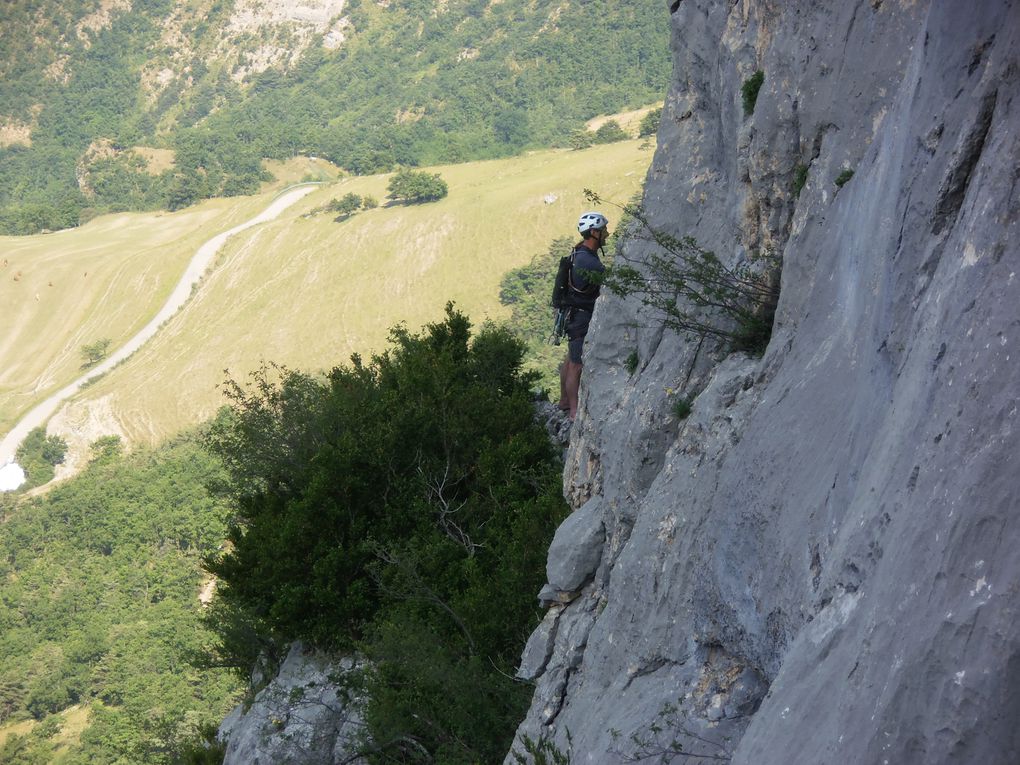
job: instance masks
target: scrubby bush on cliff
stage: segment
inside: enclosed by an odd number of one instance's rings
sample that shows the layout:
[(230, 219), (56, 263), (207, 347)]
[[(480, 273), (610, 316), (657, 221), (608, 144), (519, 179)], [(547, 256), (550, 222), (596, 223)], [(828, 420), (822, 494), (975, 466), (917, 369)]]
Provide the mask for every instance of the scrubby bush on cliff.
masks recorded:
[(366, 715), (377, 761), (413, 762), (426, 751), (430, 762), (495, 762), (504, 755), (529, 696), (528, 689), (509, 680), (528, 632), (537, 619), (534, 595), (544, 582), (545, 547), (564, 512), (558, 464), (543, 430), (534, 423), (529, 392), (534, 377), (522, 372), (523, 344), (504, 329), (485, 327), (472, 337), (468, 319), (448, 306), (446, 318), (415, 335), (401, 327), (392, 331), (392, 349), (366, 363), (358, 357), (321, 378), (282, 369), (257, 373), (250, 387), (227, 383), (232, 412), (220, 418), (210, 442), (229, 468), (236, 512), (228, 551), (208, 564), (219, 579), (218, 599), (287, 639), (303, 638), (324, 647), (361, 651), (372, 660), (364, 681), (370, 699)]
[(760, 90), (764, 82), (765, 76), (763, 71), (757, 69), (741, 86), (742, 105), (745, 116), (750, 116), (754, 111)]
[[(640, 263), (629, 263), (625, 255), (619, 255), (603, 276), (603, 285), (619, 295), (638, 295), (644, 304), (658, 310), (666, 326), (689, 335), (719, 339), (735, 349), (760, 354), (768, 343), (779, 293), (778, 280), (780, 263), (777, 256), (767, 252), (757, 253), (745, 263), (730, 267), (712, 252), (704, 249), (691, 237), (675, 237), (651, 226), (643, 210), (636, 203), (620, 207), (633, 222), (625, 233), (626, 237), (652, 242), (657, 247)], [(595, 204), (604, 202), (595, 192), (585, 190), (586, 197)]]

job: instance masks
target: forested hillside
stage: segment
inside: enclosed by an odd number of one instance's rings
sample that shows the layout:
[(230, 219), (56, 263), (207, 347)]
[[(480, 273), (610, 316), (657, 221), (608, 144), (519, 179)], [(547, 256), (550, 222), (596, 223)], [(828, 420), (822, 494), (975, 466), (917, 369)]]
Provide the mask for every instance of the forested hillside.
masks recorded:
[(15, 0), (3, 4), (0, 36), (0, 232), (18, 234), (73, 226), (99, 213), (124, 209), (180, 208), (204, 197), (253, 193), (265, 177), (262, 160), (306, 154), (324, 157), (354, 173), (371, 173), (395, 167), (506, 156), (530, 147), (565, 145), (587, 118), (658, 100), (668, 75), (668, 51), (660, 4), (655, 0), (622, 4), (599, 0), (584, 3), (468, 0), (315, 1), (303, 16), (278, 4), (233, 0), (133, 0)]
[(3, 583), (0, 605), (0, 761), (7, 764), (144, 762), (161, 764), (176, 759), (203, 722), (215, 722), (235, 698), (239, 683), (222, 669), (200, 672), (190, 664), (213, 640), (200, 623), (202, 589), (201, 557), (217, 551), (226, 533), (227, 507), (206, 490), (206, 484), (222, 477), (222, 469), (193, 434), (177, 438), (157, 450), (141, 450), (124, 457), (117, 437), (102, 438), (94, 445), (91, 465), (81, 476), (34, 500), (0, 493), (0, 577)]

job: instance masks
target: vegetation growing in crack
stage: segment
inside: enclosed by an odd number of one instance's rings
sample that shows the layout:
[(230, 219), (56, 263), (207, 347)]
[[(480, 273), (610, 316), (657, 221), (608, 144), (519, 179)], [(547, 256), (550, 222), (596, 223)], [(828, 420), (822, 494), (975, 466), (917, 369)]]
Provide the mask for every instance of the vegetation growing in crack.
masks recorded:
[(854, 170), (847, 168), (842, 171), (836, 178), (834, 182), (837, 188), (841, 188), (854, 176)]
[[(707, 762), (730, 762), (732, 754), (723, 742), (706, 737), (696, 731), (686, 711), (671, 703), (666, 703), (661, 708), (654, 721), (632, 733), (628, 737), (630, 752), (622, 752), (614, 746), (611, 752), (620, 756), (624, 762), (631, 762), (682, 763), (686, 765)], [(610, 730), (611, 737), (618, 742), (621, 737), (620, 731)]]
[(806, 184), (808, 178), (809, 166), (803, 163), (799, 163), (795, 168), (792, 189), (794, 197), (797, 198), (800, 194)]
[(690, 398), (680, 398), (675, 401), (672, 407), (673, 415), (679, 420), (684, 420), (689, 416), (692, 410), (692, 403)]
[(625, 367), (630, 375), (633, 375), (639, 366), (639, 356), (636, 350), (630, 353), (625, 362)]
[[(701, 338), (712, 337), (727, 343), (731, 349), (759, 354), (763, 352), (771, 336), (773, 319), (779, 295), (780, 258), (768, 251), (754, 253), (746, 263), (729, 267), (714, 253), (703, 248), (691, 237), (678, 238), (653, 227), (639, 205), (629, 204), (620, 208), (631, 221), (625, 234), (626, 238), (651, 242), (657, 248), (641, 262), (632, 261), (620, 251), (602, 278), (603, 285), (620, 296), (638, 295), (643, 303), (661, 314), (665, 325), (678, 332)], [(587, 188), (584, 195), (593, 203), (607, 202)]]
[(511, 749), (511, 755), (518, 765), (570, 765), (571, 735), (567, 729), (568, 748), (566, 753), (552, 742), (545, 734), (541, 734), (537, 740), (533, 739), (525, 734), (521, 741), (526, 753), (522, 753), (515, 748)]
[(763, 70), (757, 70), (741, 85), (741, 92), (744, 115), (749, 116), (753, 114), (758, 96), (761, 88), (764, 82), (765, 76)]

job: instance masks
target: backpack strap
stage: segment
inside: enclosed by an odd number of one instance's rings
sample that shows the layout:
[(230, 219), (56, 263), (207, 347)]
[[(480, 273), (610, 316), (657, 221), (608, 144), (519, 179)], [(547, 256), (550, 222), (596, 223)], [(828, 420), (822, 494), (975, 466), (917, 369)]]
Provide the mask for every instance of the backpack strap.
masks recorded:
[(575, 286), (572, 276), (573, 274), (573, 269), (578, 248), (575, 247), (572, 251), (570, 257), (570, 268), (568, 272), (568, 285), (571, 290), (582, 295), (590, 295), (594, 290), (596, 285), (590, 284), (585, 288), (579, 288)]

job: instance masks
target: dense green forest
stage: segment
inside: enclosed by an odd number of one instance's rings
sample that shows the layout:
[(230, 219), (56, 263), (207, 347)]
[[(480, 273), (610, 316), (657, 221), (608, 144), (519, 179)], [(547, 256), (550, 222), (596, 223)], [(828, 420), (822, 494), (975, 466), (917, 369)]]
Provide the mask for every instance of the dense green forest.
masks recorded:
[(506, 753), (531, 691), (511, 678), (526, 638), (541, 616), (534, 596), (544, 582), (545, 548), (567, 510), (561, 494), (561, 465), (542, 427), (535, 422), (531, 398), (533, 375), (522, 372), (524, 345), (505, 329), (486, 326), (472, 336), (468, 319), (448, 306), (446, 319), (414, 335), (401, 327), (392, 332), (392, 349), (366, 363), (357, 357), (320, 379), (287, 370), (263, 370), (247, 386), (231, 385), (232, 411), (218, 419), (209, 440), (228, 468), (235, 514), (224, 553), (209, 564), (219, 581), (216, 609), (220, 610), (221, 663), (250, 668), (269, 635), (278, 640), (302, 639), (344, 652), (355, 650), (370, 660), (361, 683), (368, 700), (365, 715), (371, 762), (497, 763)]
[[(203, 625), (199, 591), (203, 579), (202, 558), (217, 551), (226, 535), (227, 507), (204, 488), (224, 477), (220, 464), (203, 446), (199, 434), (190, 434), (158, 448), (122, 456), (118, 438), (108, 437), (96, 443), (91, 464), (81, 475), (32, 500), (0, 494), (0, 577), (0, 726), (31, 719), (37, 723), (29, 733), (9, 736), (0, 750), (0, 761), (8, 765), (47, 763), (166, 763), (175, 761), (204, 723), (218, 722), (236, 699), (241, 683), (228, 671), (193, 667), (215, 639)], [(61, 737), (61, 711), (78, 704), (86, 710), (88, 725), (77, 744)]]
[[(113, 10), (108, 27), (80, 29), (81, 20), (99, 6), (98, 0), (70, 2), (15, 0), (4, 3), (0, 37), (0, 122), (31, 126), (30, 145), (14, 142), (0, 148), (0, 232), (21, 234), (73, 226), (101, 212), (162, 207), (177, 209), (207, 196), (253, 193), (265, 177), (260, 160), (308, 154), (324, 157), (354, 173), (372, 173), (392, 168), (506, 156), (531, 147), (564, 146), (589, 117), (649, 103), (661, 97), (668, 73), (667, 27), (659, 1), (568, 3), (471, 0), (392, 0), (387, 3), (352, 0), (346, 6), (346, 41), (334, 51), (315, 41), (293, 66), (272, 68), (237, 81), (217, 45), (231, 14), (232, 2), (217, 0), (184, 26), (192, 58), (181, 66), (163, 29), (189, 5), (168, 0), (134, 0), (130, 13)], [(172, 149), (176, 160), (171, 167), (149, 168), (132, 146)], [(143, 85), (143, 74), (163, 65), (173, 76), (160, 91)], [(254, 32), (246, 43), (255, 48), (261, 41)]]

